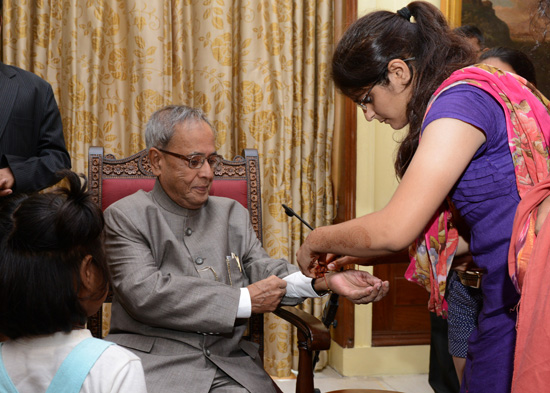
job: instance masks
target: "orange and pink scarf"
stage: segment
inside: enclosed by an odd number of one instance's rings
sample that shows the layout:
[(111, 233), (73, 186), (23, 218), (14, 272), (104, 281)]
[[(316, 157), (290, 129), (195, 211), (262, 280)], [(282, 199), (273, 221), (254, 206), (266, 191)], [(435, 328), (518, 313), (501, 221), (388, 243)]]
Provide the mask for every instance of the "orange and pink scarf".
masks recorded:
[[(550, 329), (548, 329), (548, 320), (550, 313), (550, 270), (548, 264), (550, 257), (550, 219), (546, 219), (532, 244), (529, 257), (529, 267), (522, 276), (521, 297), (516, 326), (517, 331), (512, 388), (512, 393), (531, 393), (547, 391), (550, 380)], [(539, 204), (550, 195), (550, 176), (537, 184), (524, 195), (517, 208), (513, 226), (512, 239), (520, 239), (525, 227), (531, 228), (530, 221), (534, 222)], [(516, 248), (511, 244), (509, 262), (513, 262), (516, 258)]]
[[(550, 102), (528, 82), (523, 78), (514, 74), (506, 73), (487, 65), (480, 64), (457, 70), (437, 89), (428, 105), (426, 113), (430, 110), (431, 106), (440, 93), (453, 86), (460, 84), (469, 84), (480, 88), (492, 95), (502, 107), (505, 113), (508, 139), (515, 170), (517, 187), (520, 197), (547, 176), (550, 171), (550, 163), (548, 155), (548, 147), (550, 139)], [(452, 223), (452, 215), (450, 209), (444, 205), (436, 212), (423, 233), (409, 249), (411, 262), (404, 276), (409, 280), (423, 286), (430, 292), (429, 309), (441, 316), (447, 317), (447, 305), (444, 298), (447, 277), (457, 248), (459, 236), (457, 230)], [(534, 242), (534, 217), (531, 217), (523, 226), (517, 239), (512, 240), (515, 258), (509, 258), (509, 273), (516, 287), (520, 293), (527, 264)]]

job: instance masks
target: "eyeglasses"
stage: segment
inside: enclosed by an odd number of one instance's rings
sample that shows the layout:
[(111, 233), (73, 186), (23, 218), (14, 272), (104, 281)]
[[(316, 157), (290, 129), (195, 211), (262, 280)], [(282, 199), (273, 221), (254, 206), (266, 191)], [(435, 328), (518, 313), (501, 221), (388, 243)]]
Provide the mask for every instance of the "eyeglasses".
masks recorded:
[(368, 90), (361, 100), (355, 103), (364, 111), (367, 111), (367, 107), (366, 105), (372, 102), (372, 99), (370, 98), (370, 94), (372, 90), (379, 82), (379, 80), (377, 80)]
[(187, 156), (176, 153), (162, 149), (157, 147), (157, 151), (158, 150), (164, 153), (183, 160), (188, 163), (189, 168), (194, 169), (200, 169), (203, 165), (206, 160), (211, 168), (215, 170), (222, 162), (223, 156), (216, 154), (212, 154), (207, 157), (202, 154), (195, 154)]
[[(367, 111), (367, 104), (371, 103), (372, 101), (372, 97), (371, 99), (370, 94), (373, 88), (382, 80), (385, 75), (385, 73), (379, 77), (368, 90), (366, 93), (363, 97), (363, 98), (356, 102), (356, 103), (363, 111)], [(404, 62), (415, 60), (415, 57), (411, 57), (409, 58), (403, 59)]]

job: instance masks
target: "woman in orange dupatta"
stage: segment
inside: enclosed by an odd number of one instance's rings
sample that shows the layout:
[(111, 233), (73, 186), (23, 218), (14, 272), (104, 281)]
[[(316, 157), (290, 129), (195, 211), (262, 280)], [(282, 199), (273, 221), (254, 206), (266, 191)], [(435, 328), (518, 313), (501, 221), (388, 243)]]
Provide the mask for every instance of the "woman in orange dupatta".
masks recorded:
[[(465, 67), (474, 62), (475, 56), (470, 48), (450, 30), (442, 14), (433, 6), (424, 2), (413, 2), (397, 13), (378, 11), (362, 17), (349, 28), (340, 41), (333, 57), (333, 77), (338, 88), (360, 106), (368, 121), (377, 120), (397, 129), (410, 127), (399, 148), (395, 166), (401, 181), (393, 197), (384, 209), (341, 224), (318, 228), (309, 235), (296, 255), (303, 273), (312, 275), (325, 254), (350, 256), (328, 265), (331, 270), (348, 263), (373, 263), (369, 258), (403, 250), (413, 244), (412, 278), (427, 286), (431, 291), (430, 309), (440, 314), (445, 314), (444, 292), (446, 279), (459, 243), (450, 212), (440, 208), (449, 197), (470, 229), (469, 248), (476, 265), (486, 271), (481, 282), (483, 301), (477, 328), (470, 338), (462, 392), (503, 393), (511, 390), (515, 339), (516, 307), (519, 295), (508, 273), (508, 252), (514, 217), (523, 184), (531, 185), (548, 174), (547, 138), (541, 136), (541, 125), (550, 125), (550, 117), (544, 104), (522, 80), (492, 68)], [(526, 169), (532, 163), (524, 159), (535, 151), (541, 153), (534, 158), (539, 163), (533, 172)]]

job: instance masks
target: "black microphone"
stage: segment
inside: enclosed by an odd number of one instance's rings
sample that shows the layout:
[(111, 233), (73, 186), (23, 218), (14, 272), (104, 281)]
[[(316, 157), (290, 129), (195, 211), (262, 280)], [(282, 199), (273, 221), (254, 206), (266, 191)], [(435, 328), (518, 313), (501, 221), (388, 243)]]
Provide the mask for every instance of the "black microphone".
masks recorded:
[(284, 208), (285, 212), (289, 217), (293, 217), (293, 216), (297, 218), (310, 229), (313, 230), (314, 228), (297, 214), (298, 213), (295, 213), (293, 209), (284, 204), (282, 204), (283, 208)]
[[(331, 293), (330, 297), (325, 306), (322, 317), (322, 322), (328, 329), (331, 326), (336, 327), (335, 317), (339, 304), (339, 295), (335, 293)], [(297, 214), (294, 211), (294, 210), (284, 204), (282, 204), (286, 214), (290, 217), (296, 217), (305, 225), (312, 230), (315, 229), (310, 225)], [(315, 351), (312, 363), (313, 363), (313, 371), (319, 359), (319, 355), (320, 351)]]

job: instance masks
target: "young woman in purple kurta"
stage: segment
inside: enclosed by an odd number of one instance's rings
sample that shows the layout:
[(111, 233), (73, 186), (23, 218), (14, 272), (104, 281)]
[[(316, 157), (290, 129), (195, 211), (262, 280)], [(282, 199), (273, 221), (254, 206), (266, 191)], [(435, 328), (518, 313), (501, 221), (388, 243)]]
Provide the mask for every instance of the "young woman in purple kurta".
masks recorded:
[[(377, 264), (376, 257), (405, 249), (413, 244), (413, 267), (417, 268), (414, 279), (428, 286), (431, 293), (429, 309), (443, 315), (448, 312), (443, 297), (446, 278), (455, 253), (470, 250), (476, 267), (485, 270), (481, 282), (483, 298), (477, 327), (470, 336), (466, 367), (461, 392), (508, 393), (511, 387), (515, 334), (516, 307), (519, 297), (508, 273), (508, 251), (515, 211), (520, 198), (516, 184), (518, 171), (516, 148), (509, 145), (519, 114), (536, 123), (535, 129), (540, 131), (541, 118), (529, 118), (530, 112), (518, 104), (518, 113), (511, 114), (508, 104), (523, 103), (525, 96), (529, 104), (542, 105), (525, 84), (494, 69), (465, 68), (475, 62), (476, 55), (466, 41), (452, 32), (440, 11), (428, 2), (415, 1), (397, 12), (379, 11), (366, 15), (351, 25), (341, 39), (333, 57), (333, 76), (337, 87), (360, 107), (368, 121), (377, 120), (396, 129), (410, 127), (399, 147), (395, 161), (396, 174), (402, 180), (389, 203), (381, 210), (340, 224), (318, 228), (307, 237), (297, 254), (298, 263), (305, 274), (313, 275), (328, 253), (329, 269), (333, 270), (350, 263)], [(470, 236), (460, 240), (447, 206), (451, 201), (469, 228)], [(463, 81), (440, 92), (439, 87), (454, 79)], [(543, 164), (548, 157), (546, 143), (540, 143)], [(550, 125), (550, 117), (543, 105), (542, 116), (546, 126)], [(457, 74), (469, 74), (466, 84)], [(437, 90), (437, 100), (429, 101)], [(494, 83), (499, 89), (490, 90)]]
[(457, 119), (476, 127), (486, 135), (486, 141), (478, 150), (450, 194), (451, 199), (470, 229), (471, 237), (469, 247), (476, 265), (487, 270), (481, 281), (483, 298), (483, 304), (478, 321), (478, 326), (470, 337), (468, 345), (468, 354), (462, 391), (506, 392), (510, 390), (513, 365), (516, 314), (515, 307), (519, 299), (508, 273), (507, 258), (515, 211), (520, 199), (516, 185), (514, 167), (509, 147), (504, 112), (498, 103), (487, 93), (477, 87), (460, 85), (453, 87), (441, 94), (434, 102), (424, 121), (423, 129), (436, 119), (447, 118)]

